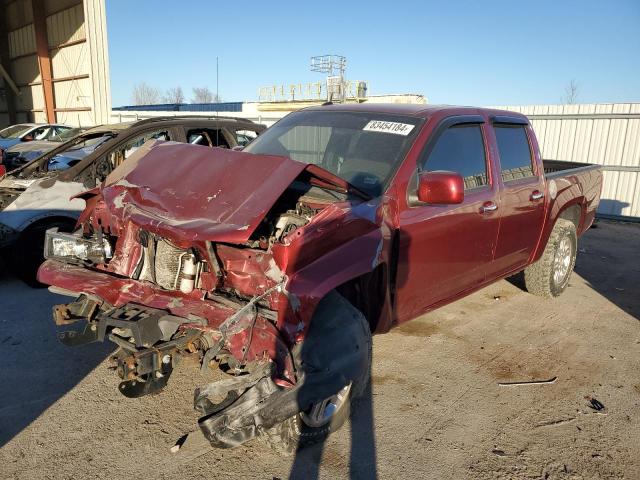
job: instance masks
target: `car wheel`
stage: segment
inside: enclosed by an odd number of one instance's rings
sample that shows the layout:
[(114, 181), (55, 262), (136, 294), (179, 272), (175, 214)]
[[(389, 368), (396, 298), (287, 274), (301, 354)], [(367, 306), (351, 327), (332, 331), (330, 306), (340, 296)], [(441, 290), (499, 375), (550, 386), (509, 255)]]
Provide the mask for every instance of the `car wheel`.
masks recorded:
[(525, 269), (524, 275), (526, 288), (531, 293), (543, 297), (550, 298), (559, 296), (567, 287), (575, 264), (577, 248), (577, 235), (575, 225), (570, 220), (558, 219), (553, 229), (542, 256), (539, 260)]
[(339, 328), (340, 323), (347, 319), (359, 323), (355, 329), (364, 341), (366, 345), (366, 364), (362, 374), (333, 395), (314, 403), (304, 410), (283, 422), (261, 432), (264, 440), (275, 450), (282, 453), (292, 453), (297, 450), (326, 440), (329, 435), (340, 428), (349, 417), (352, 409), (356, 408), (358, 399), (365, 391), (369, 385), (372, 353), (372, 346), (370, 327), (364, 315), (338, 294), (334, 293), (339, 298), (342, 311), (331, 318), (336, 320), (334, 325), (329, 325), (326, 329)]

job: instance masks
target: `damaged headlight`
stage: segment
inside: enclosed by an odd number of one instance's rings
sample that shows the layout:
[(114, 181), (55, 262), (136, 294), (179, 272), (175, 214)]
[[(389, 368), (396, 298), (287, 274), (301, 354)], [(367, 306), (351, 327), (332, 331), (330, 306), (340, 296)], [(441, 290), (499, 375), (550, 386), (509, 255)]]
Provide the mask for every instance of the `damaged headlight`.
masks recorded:
[(46, 231), (44, 254), (45, 258), (73, 259), (77, 259), (94, 263), (94, 264), (103, 263), (108, 259), (112, 257), (112, 251), (111, 246), (105, 237), (101, 241), (96, 238), (85, 238), (79, 235), (59, 232), (57, 228), (53, 228)]

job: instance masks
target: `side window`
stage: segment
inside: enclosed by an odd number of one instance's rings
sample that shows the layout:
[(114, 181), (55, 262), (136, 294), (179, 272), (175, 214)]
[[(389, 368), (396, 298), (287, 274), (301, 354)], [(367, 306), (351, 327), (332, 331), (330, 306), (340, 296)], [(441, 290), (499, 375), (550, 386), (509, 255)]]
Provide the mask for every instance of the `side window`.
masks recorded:
[(426, 159), (422, 161), (422, 171), (434, 171), (443, 170), (457, 172), (464, 178), (465, 189), (477, 188), (488, 184), (485, 150), (481, 127), (477, 125), (466, 124), (450, 127), (438, 138), (434, 147)]
[(258, 136), (258, 132), (251, 130), (236, 130), (235, 132), (236, 140), (238, 145), (243, 147), (245, 146)]
[(32, 132), (31, 135), (32, 136), (34, 140), (44, 140), (48, 138), (48, 135), (52, 128), (48, 127), (40, 127)]
[(187, 132), (187, 143), (211, 147), (230, 148), (229, 144), (222, 129), (192, 129)]
[(62, 134), (72, 129), (69, 128), (60, 126), (54, 126), (56, 127), (52, 127), (51, 134), (50, 132), (49, 138)]
[(169, 141), (170, 137), (168, 130), (159, 130), (155, 131), (150, 131), (134, 137), (129, 140), (123, 145), (121, 145), (107, 155), (113, 168), (115, 168), (128, 158), (140, 147), (146, 142), (153, 139)]
[(500, 158), (501, 174), (503, 181), (515, 180), (534, 176), (531, 153), (525, 128), (520, 125), (494, 125), (494, 129)]

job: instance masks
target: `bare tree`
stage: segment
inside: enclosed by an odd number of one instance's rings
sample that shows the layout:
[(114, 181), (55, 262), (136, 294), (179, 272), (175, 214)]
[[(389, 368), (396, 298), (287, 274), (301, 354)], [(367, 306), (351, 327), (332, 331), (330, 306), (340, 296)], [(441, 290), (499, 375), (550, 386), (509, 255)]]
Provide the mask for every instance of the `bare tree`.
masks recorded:
[(569, 84), (565, 88), (565, 94), (562, 99), (562, 103), (567, 104), (576, 104), (577, 102), (578, 94), (579, 90), (579, 86), (575, 79), (572, 79)]
[(190, 103), (207, 103), (220, 102), (221, 100), (217, 94), (213, 94), (209, 88), (205, 86), (206, 87), (193, 87), (193, 97)]
[(168, 89), (163, 97), (163, 103), (174, 104), (180, 104), (185, 102), (185, 97), (182, 88), (179, 86)]
[(156, 104), (160, 103), (160, 94), (159, 90), (154, 87), (150, 86), (144, 82), (140, 82), (134, 86), (132, 96), (132, 100), (135, 105), (149, 105)]

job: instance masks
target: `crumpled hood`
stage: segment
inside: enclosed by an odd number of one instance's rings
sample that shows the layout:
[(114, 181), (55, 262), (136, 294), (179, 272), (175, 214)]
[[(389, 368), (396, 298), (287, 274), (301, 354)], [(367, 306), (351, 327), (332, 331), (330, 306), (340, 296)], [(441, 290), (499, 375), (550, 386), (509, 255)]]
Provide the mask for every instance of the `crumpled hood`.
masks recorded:
[(106, 179), (101, 193), (108, 209), (123, 222), (129, 221), (147, 230), (179, 241), (210, 240), (234, 243), (246, 242), (276, 201), (307, 165), (285, 157), (244, 153), (225, 149), (204, 147), (172, 142), (152, 141), (141, 147)]

